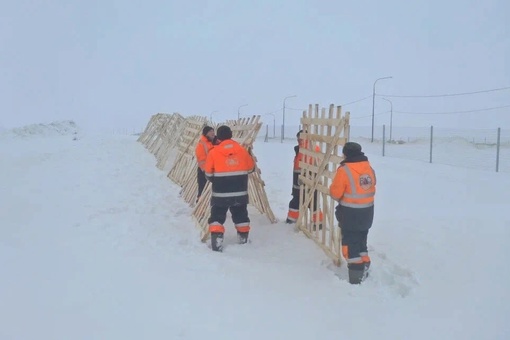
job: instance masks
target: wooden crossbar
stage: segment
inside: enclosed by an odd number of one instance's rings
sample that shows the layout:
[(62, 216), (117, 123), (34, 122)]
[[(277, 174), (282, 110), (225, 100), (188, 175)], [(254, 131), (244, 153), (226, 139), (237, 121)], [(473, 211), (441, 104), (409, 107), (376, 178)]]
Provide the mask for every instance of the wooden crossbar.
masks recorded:
[[(300, 162), (301, 171), (299, 178), (301, 182), (300, 191), (299, 215), (296, 227), (317, 244), (333, 261), (336, 265), (340, 265), (341, 259), (341, 234), (334, 215), (335, 202), (329, 194), (329, 186), (342, 159), (338, 154), (339, 146), (344, 145), (348, 139), (349, 123), (349, 113), (342, 117), (340, 105), (335, 109), (334, 105), (330, 105), (327, 118), (325, 108), (320, 109), (316, 103), (315, 107), (309, 105), (308, 111), (304, 111), (301, 121), (303, 128), (302, 138), (308, 141), (307, 148), (300, 148), (300, 152), (304, 155), (304, 161)], [(314, 221), (313, 215), (320, 212), (324, 215), (322, 221)], [(313, 149), (317, 144), (322, 152), (317, 152)], [(315, 160), (311, 164), (306, 160), (311, 159)]]

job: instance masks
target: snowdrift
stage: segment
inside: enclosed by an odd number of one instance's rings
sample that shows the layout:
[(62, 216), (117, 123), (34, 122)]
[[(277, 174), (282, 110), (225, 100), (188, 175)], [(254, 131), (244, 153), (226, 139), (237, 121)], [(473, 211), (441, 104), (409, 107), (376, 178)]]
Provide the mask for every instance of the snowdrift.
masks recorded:
[(7, 130), (0, 128), (0, 135), (5, 136), (25, 137), (40, 136), (48, 136), (71, 135), (77, 135), (79, 131), (77, 124), (71, 120), (66, 120), (62, 121), (58, 121), (52, 122), (48, 124), (32, 124), (17, 128)]

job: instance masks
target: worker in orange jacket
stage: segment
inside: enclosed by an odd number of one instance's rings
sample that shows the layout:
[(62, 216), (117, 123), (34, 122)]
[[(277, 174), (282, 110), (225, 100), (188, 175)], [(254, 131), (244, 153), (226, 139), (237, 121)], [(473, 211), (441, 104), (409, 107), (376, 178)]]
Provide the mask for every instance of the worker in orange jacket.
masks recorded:
[(217, 137), (220, 143), (209, 151), (205, 165), (205, 174), (207, 179), (212, 182), (211, 213), (208, 220), (211, 237), (212, 250), (217, 251), (223, 251), (223, 238), (225, 230), (224, 225), (226, 218), (227, 211), (230, 210), (233, 222), (237, 231), (239, 244), (247, 243), (250, 229), (250, 220), (248, 215), (247, 204), (249, 203), (248, 188), (248, 175), (255, 169), (255, 163), (249, 152), (242, 146), (232, 139), (232, 130), (227, 126), (220, 126), (217, 130)]
[[(289, 203), (289, 208), (286, 223), (292, 224), (296, 222), (299, 216), (300, 187), (299, 180), (299, 176), (301, 172), (300, 161), (303, 161), (310, 164), (317, 161), (309, 156), (305, 156), (303, 153), (299, 152), (300, 147), (303, 148), (308, 148), (308, 141), (301, 138), (302, 129), (296, 135), (298, 144), (294, 148), (295, 153), (293, 171), (292, 199)], [(323, 215), (321, 211), (317, 211), (317, 192), (315, 191), (314, 193), (312, 215), (312, 221), (319, 223), (319, 229), (322, 229), (322, 225)], [(318, 144), (314, 149), (317, 152), (321, 152)], [(316, 229), (314, 225), (314, 230)]]
[(197, 174), (198, 192), (196, 201), (197, 203), (202, 193), (206, 183), (206, 179), (204, 169), (207, 156), (209, 152), (217, 142), (217, 140), (214, 129), (209, 126), (204, 126), (199, 141), (196, 146), (195, 151), (195, 155), (197, 162)]
[(368, 232), (372, 225), (374, 216), (374, 201), (376, 189), (376, 175), (368, 159), (363, 152), (360, 144), (352, 142), (347, 142), (342, 149), (344, 157), (329, 188), (331, 197), (339, 202), (335, 214), (341, 228), (342, 240), (342, 253), (347, 262), (349, 275), (349, 283), (354, 284), (359, 284), (367, 277), (371, 261), (368, 254), (367, 241)]

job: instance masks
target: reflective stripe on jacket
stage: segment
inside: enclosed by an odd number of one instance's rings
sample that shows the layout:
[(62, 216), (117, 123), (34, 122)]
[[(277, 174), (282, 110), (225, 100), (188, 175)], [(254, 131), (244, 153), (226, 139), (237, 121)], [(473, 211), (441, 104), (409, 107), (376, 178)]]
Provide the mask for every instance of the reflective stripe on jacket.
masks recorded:
[(248, 174), (254, 170), (255, 164), (253, 159), (246, 149), (234, 140), (225, 140), (211, 150), (207, 157), (204, 169), (206, 177), (212, 182), (212, 192), (211, 205), (228, 206), (239, 204), (248, 204)]
[(376, 178), (375, 173), (368, 161), (345, 163), (338, 168), (336, 174), (330, 187), (330, 194), (335, 200), (339, 200), (341, 206), (353, 208), (364, 208), (373, 206), (376, 189)]

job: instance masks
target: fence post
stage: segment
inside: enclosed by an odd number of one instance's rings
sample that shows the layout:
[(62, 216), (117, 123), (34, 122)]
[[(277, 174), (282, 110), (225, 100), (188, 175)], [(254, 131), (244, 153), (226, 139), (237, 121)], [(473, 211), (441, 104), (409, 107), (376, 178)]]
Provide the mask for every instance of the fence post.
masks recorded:
[(497, 147), (496, 164), (496, 172), (499, 172), (499, 164), (500, 146), (501, 128), (498, 128), (497, 133)]
[(283, 142), (283, 135), (284, 125), (282, 125), (281, 128), (281, 135), (280, 138), (282, 144)]
[(266, 123), (266, 132), (264, 140), (264, 142), (268, 142), (268, 126)]
[(382, 154), (383, 158), (385, 155), (385, 125), (383, 125), (383, 134), (382, 132), (383, 137), (382, 150)]
[(433, 147), (433, 126), (431, 126), (430, 133), (430, 154), (429, 163), (432, 163)]

